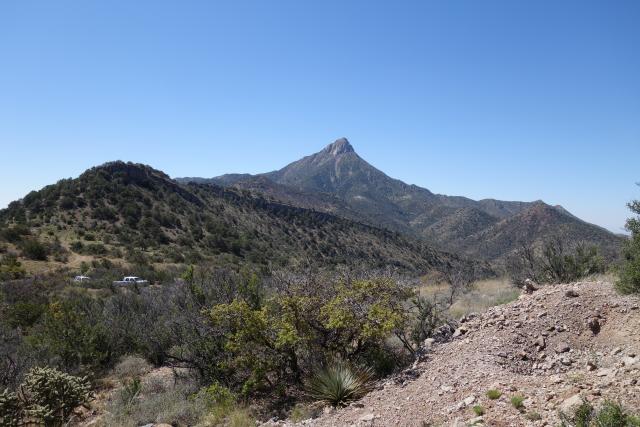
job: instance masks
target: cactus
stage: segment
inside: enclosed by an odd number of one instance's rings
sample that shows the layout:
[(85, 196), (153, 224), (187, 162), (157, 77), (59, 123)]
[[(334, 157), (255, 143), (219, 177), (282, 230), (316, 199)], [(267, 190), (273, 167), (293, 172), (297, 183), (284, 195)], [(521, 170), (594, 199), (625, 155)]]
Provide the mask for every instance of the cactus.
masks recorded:
[(61, 425), (68, 420), (74, 409), (87, 403), (92, 397), (89, 381), (85, 378), (72, 376), (52, 368), (32, 368), (20, 388), (21, 394), (13, 393), (5, 389), (0, 395), (0, 425), (11, 427), (20, 426), (26, 423), (43, 424), (47, 426)]

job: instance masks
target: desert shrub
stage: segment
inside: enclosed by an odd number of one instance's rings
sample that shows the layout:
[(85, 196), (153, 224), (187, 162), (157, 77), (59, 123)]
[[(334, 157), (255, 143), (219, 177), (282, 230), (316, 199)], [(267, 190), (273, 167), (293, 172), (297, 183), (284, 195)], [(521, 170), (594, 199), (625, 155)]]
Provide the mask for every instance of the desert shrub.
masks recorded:
[(21, 264), (17, 259), (16, 254), (8, 253), (0, 257), (0, 281), (9, 280), (19, 279), (25, 277), (26, 271)]
[(525, 416), (526, 419), (530, 421), (537, 421), (542, 419), (542, 416), (537, 412), (527, 412)]
[(241, 423), (245, 415), (247, 420), (252, 420), (248, 413), (241, 408), (238, 404), (235, 394), (228, 389), (217, 382), (214, 383), (200, 390), (201, 391), (193, 398), (203, 400), (206, 404), (208, 414), (201, 423), (201, 425), (230, 425), (232, 421), (239, 425), (246, 425)]
[(142, 388), (142, 384), (140, 378), (135, 378), (124, 381), (122, 389), (120, 391), (120, 399), (122, 403), (125, 407), (130, 407), (140, 395)]
[(151, 393), (143, 388), (139, 399), (134, 399), (130, 402), (126, 402), (118, 396), (107, 404), (108, 413), (105, 420), (105, 426), (118, 425), (143, 425), (151, 423), (165, 423), (173, 425), (195, 425), (208, 414), (207, 402), (200, 398), (190, 398), (194, 392), (193, 387), (188, 384), (180, 383), (171, 388), (162, 390), (158, 393)]
[(351, 401), (356, 400), (368, 393), (372, 388), (372, 372), (368, 369), (351, 366), (343, 362), (337, 362), (316, 371), (309, 381), (307, 388), (307, 392), (310, 398), (316, 401), (325, 403), (335, 406), (344, 406)]
[(138, 356), (129, 355), (122, 357), (119, 363), (114, 367), (113, 372), (115, 376), (122, 380), (141, 376), (145, 374), (151, 370), (151, 366), (145, 359)]
[(82, 253), (90, 255), (104, 255), (108, 252), (106, 247), (101, 243), (91, 243), (86, 245), (85, 245), (83, 250)]
[(594, 423), (596, 427), (633, 427), (640, 426), (640, 417), (635, 416), (630, 414), (618, 403), (610, 401), (605, 401), (596, 413), (594, 417)]
[(559, 236), (545, 241), (541, 248), (536, 248), (532, 246), (523, 246), (507, 261), (507, 269), (512, 282), (521, 287), (526, 279), (531, 279), (537, 283), (567, 283), (598, 273), (605, 272), (606, 266), (603, 259), (600, 255), (597, 246), (587, 246), (581, 243), (568, 247)]
[(640, 293), (640, 215), (640, 200), (635, 200), (628, 205), (630, 209), (637, 216), (627, 219), (626, 227), (631, 233), (631, 238), (626, 244), (623, 250), (623, 259), (619, 274), (619, 279), (616, 284), (617, 289), (621, 292), (626, 294), (631, 293)]
[(13, 328), (30, 328), (40, 319), (46, 310), (46, 306), (36, 301), (31, 302), (29, 301), (18, 301), (10, 305), (5, 310), (5, 320), (8, 325)]
[(319, 408), (315, 405), (306, 404), (302, 403), (297, 403), (291, 410), (288, 417), (291, 421), (295, 423), (299, 423), (305, 420), (317, 417), (319, 414)]
[(520, 410), (524, 407), (524, 400), (525, 400), (524, 396), (520, 395), (515, 395), (510, 398), (510, 401), (513, 407)]
[(381, 277), (369, 279), (332, 279), (313, 276), (301, 279), (294, 277), (276, 278), (278, 290), (260, 305), (256, 305), (246, 298), (236, 297), (231, 303), (215, 305), (209, 313), (214, 329), (227, 331), (225, 345), (229, 358), (224, 364), (242, 384), (245, 393), (273, 383), (300, 383), (303, 372), (336, 356), (350, 362), (362, 361), (366, 355), (388, 351), (385, 341), (396, 331), (406, 327), (409, 318), (404, 303), (411, 292), (390, 278)]
[(584, 401), (570, 414), (560, 413), (561, 427), (635, 427), (640, 426), (640, 418), (629, 413), (618, 403), (608, 400), (603, 402), (599, 408), (596, 408), (588, 402)]
[(424, 340), (432, 336), (436, 329), (442, 325), (447, 321), (446, 304), (440, 301), (435, 298), (431, 299), (421, 296), (417, 296), (411, 299), (409, 310), (412, 315), (407, 329), (398, 330), (396, 334), (407, 350), (414, 354), (414, 349), (419, 347)]
[(494, 400), (498, 399), (502, 396), (502, 392), (498, 390), (495, 389), (491, 389), (486, 392), (486, 395), (489, 399)]
[(39, 241), (30, 239), (22, 242), (20, 246), (21, 250), (23, 256), (29, 259), (33, 260), (46, 261), (48, 253), (48, 249), (41, 243)]
[(21, 241), (24, 237), (30, 234), (29, 228), (24, 225), (16, 224), (17, 225), (0, 230), (0, 238), (1, 238), (11, 243), (17, 243)]
[(34, 329), (27, 339), (34, 351), (47, 355), (50, 362), (66, 370), (72, 371), (77, 370), (80, 366), (98, 368), (104, 367), (110, 363), (114, 355), (110, 348), (104, 323), (95, 318), (93, 311), (96, 307), (87, 298), (77, 298), (60, 301), (55, 301), (49, 304), (41, 322)]
[(472, 409), (476, 416), (481, 416), (485, 414), (485, 409), (483, 406), (479, 405), (475, 405)]
[(75, 241), (70, 244), (70, 249), (75, 252), (77, 253), (81, 253), (84, 247), (84, 246), (83, 242), (78, 240), (79, 241)]

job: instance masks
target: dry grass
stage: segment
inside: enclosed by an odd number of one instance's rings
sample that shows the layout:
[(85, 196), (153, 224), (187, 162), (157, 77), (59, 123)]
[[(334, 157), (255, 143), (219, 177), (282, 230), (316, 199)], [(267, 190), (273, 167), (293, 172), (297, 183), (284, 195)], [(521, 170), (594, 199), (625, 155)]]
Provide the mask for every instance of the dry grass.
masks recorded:
[[(472, 312), (480, 313), (485, 311), (489, 308), (494, 306), (504, 304), (513, 301), (518, 298), (520, 291), (511, 284), (507, 277), (490, 279), (478, 281), (473, 284), (470, 291), (460, 296), (448, 310), (450, 315), (456, 319)], [(426, 285), (419, 289), (420, 294), (429, 298), (446, 296), (449, 290), (449, 286), (443, 282), (438, 284)]]

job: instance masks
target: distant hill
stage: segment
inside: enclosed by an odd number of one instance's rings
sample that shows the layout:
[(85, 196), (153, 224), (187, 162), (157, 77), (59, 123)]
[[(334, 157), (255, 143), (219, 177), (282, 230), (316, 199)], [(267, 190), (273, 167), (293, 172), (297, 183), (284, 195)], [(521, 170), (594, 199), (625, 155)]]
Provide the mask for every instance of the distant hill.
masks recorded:
[[(181, 178), (181, 182), (193, 181), (258, 190), (286, 203), (325, 211), (421, 238), (442, 249), (457, 252), (493, 261), (501, 261), (522, 244), (535, 244), (559, 234), (569, 242), (583, 241), (599, 245), (606, 254), (614, 256), (623, 239), (602, 228), (585, 222), (574, 216), (560, 206), (550, 206), (541, 201), (527, 202), (487, 199), (476, 201), (468, 198), (435, 194), (426, 189), (391, 178), (362, 159), (346, 138), (340, 138), (319, 152), (303, 158), (275, 171), (254, 176), (243, 174), (232, 174), (210, 179)], [(260, 180), (260, 187), (256, 188), (256, 180)]]
[[(40, 259), (52, 263), (75, 265), (81, 261), (101, 258), (133, 263), (144, 262), (154, 264), (189, 263), (208, 261), (224, 264), (252, 263), (257, 265), (284, 266), (306, 263), (325, 266), (347, 264), (371, 268), (396, 267), (402, 270), (420, 273), (462, 261), (456, 256), (435, 250), (419, 240), (321, 211), (294, 206), (279, 201), (269, 200), (268, 192), (223, 187), (213, 184), (181, 184), (170, 179), (166, 174), (145, 165), (119, 162), (113, 162), (90, 169), (75, 179), (67, 179), (28, 194), (0, 212), (0, 244), (6, 252), (15, 252), (23, 259)], [(325, 212), (331, 210), (333, 201), (343, 216), (349, 216), (349, 207), (331, 196), (310, 196), (309, 207), (323, 204)], [(290, 194), (302, 205), (306, 195), (294, 191), (275, 194), (284, 199)], [(247, 186), (261, 190), (259, 178), (249, 180)], [(45, 252), (33, 251), (39, 244)], [(272, 192), (279, 187), (268, 185)]]

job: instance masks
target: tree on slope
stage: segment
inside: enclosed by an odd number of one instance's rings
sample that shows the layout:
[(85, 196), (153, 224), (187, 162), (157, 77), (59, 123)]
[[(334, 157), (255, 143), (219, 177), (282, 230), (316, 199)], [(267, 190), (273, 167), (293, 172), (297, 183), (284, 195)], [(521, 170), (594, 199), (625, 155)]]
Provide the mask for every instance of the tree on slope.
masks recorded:
[(640, 293), (640, 200), (635, 200), (628, 204), (629, 209), (637, 216), (627, 219), (626, 227), (631, 233), (631, 237), (624, 248), (623, 255), (623, 263), (620, 270), (620, 276), (617, 285), (618, 290), (623, 293)]

